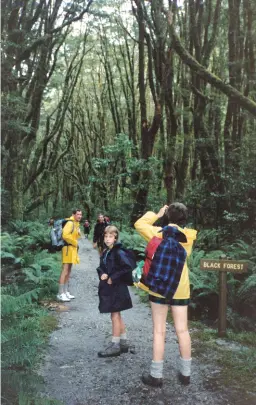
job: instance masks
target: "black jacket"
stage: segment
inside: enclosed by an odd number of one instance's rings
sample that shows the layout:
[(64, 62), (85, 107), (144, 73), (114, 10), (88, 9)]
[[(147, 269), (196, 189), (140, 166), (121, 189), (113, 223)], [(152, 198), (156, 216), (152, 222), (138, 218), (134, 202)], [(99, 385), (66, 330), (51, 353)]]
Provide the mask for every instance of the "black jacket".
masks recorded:
[(103, 248), (104, 246), (104, 231), (107, 225), (105, 221), (103, 222), (97, 222), (94, 228), (93, 243), (96, 243)]
[(109, 313), (118, 312), (132, 308), (132, 304), (130, 294), (127, 286), (122, 280), (128, 273), (132, 271), (130, 264), (126, 257), (124, 252), (120, 248), (122, 247), (121, 243), (116, 243), (111, 250), (105, 249), (100, 259), (100, 265), (97, 270), (100, 279), (101, 275), (105, 273), (111, 278), (113, 284), (108, 284), (106, 280), (100, 280), (98, 293), (99, 297), (99, 311), (102, 313)]
[(89, 234), (91, 228), (90, 224), (87, 226), (83, 225), (84, 229), (84, 233), (87, 234)]

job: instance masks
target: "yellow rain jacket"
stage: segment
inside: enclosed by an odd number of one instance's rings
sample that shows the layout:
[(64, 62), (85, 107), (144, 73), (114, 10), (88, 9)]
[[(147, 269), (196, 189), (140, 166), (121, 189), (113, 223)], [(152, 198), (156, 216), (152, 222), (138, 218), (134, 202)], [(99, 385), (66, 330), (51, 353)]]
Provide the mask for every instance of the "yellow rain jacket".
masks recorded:
[[(159, 217), (153, 212), (149, 211), (137, 221), (134, 225), (135, 228), (142, 237), (148, 242), (155, 236), (162, 238), (162, 233), (158, 233), (161, 228), (153, 225)], [(180, 281), (177, 289), (174, 295), (173, 299), (186, 299), (190, 298), (190, 287), (187, 261), (186, 259), (182, 272)], [(174, 226), (178, 228), (181, 232), (185, 234), (187, 238), (187, 243), (181, 243), (187, 253), (187, 259), (191, 253), (194, 240), (196, 239), (197, 231), (193, 229), (181, 228), (174, 224), (169, 224), (170, 226)], [(160, 295), (149, 291), (148, 287), (139, 284), (137, 285), (151, 294), (156, 296), (161, 297)]]
[(77, 264), (80, 262), (78, 254), (78, 240), (80, 237), (80, 233), (79, 222), (75, 221), (73, 216), (71, 216), (68, 221), (65, 225), (62, 232), (62, 237), (68, 245), (69, 246), (64, 246), (62, 249), (62, 263)]

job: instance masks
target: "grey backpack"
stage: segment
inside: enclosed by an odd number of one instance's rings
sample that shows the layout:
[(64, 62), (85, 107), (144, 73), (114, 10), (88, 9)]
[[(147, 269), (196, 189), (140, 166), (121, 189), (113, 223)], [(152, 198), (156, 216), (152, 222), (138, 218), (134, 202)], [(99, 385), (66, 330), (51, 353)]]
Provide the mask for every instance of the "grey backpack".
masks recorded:
[(59, 219), (54, 222), (52, 229), (50, 233), (51, 244), (53, 249), (57, 251), (60, 251), (63, 247), (67, 245), (62, 236), (63, 227), (65, 226), (68, 221), (69, 221), (73, 222), (72, 234), (74, 230), (74, 222), (74, 221), (70, 219)]

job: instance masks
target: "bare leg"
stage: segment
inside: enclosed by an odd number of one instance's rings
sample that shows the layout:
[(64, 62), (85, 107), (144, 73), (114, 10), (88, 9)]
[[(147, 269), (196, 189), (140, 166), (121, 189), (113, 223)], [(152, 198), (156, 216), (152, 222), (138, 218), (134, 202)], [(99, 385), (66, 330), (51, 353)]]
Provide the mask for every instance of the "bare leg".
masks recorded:
[(183, 359), (191, 359), (191, 341), (188, 329), (188, 306), (173, 306), (171, 307), (173, 319), (176, 332), (178, 338), (180, 354)]
[(120, 315), (120, 330), (121, 334), (124, 334), (126, 331), (126, 327), (122, 318), (121, 313)]
[(99, 352), (98, 351), (98, 356), (101, 357), (110, 357), (121, 356), (119, 355), (125, 351), (121, 351), (120, 342), (121, 327), (121, 323), (122, 325), (120, 312), (114, 312), (116, 313), (111, 313), (112, 327), (112, 343), (105, 349)]
[(115, 337), (120, 337), (121, 334), (122, 324), (123, 323), (121, 317), (120, 312), (114, 312), (116, 313), (111, 313), (112, 327), (112, 336)]
[(68, 283), (70, 276), (72, 264), (66, 263), (65, 264), (64, 262), (63, 267), (60, 277), (59, 282), (59, 284), (63, 284), (63, 285), (67, 283)]
[(150, 370), (150, 374), (142, 374), (142, 382), (148, 385), (157, 387), (161, 387), (163, 383), (163, 370), (165, 342), (166, 328), (166, 322), (168, 310), (168, 305), (164, 305), (151, 302), (152, 317), (153, 323), (153, 359), (151, 363)]
[(158, 361), (163, 361), (164, 357), (165, 340), (166, 330), (166, 322), (168, 310), (168, 305), (164, 305), (151, 302), (152, 315), (153, 325), (153, 361), (160, 362)]

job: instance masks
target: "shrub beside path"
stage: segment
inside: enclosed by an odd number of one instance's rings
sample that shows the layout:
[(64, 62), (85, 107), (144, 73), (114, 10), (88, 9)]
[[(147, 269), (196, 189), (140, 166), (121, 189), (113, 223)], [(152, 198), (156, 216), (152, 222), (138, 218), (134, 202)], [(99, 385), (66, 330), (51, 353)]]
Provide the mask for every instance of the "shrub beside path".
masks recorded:
[(59, 314), (59, 328), (51, 335), (49, 346), (39, 373), (44, 377), (45, 387), (42, 396), (57, 400), (66, 405), (184, 405), (218, 405), (235, 404), (228, 399), (227, 392), (219, 388), (208, 386), (209, 377), (217, 371), (216, 366), (200, 363), (200, 359), (193, 359), (193, 372), (190, 386), (186, 387), (179, 385), (177, 378), (177, 366), (178, 348), (176, 336), (172, 325), (167, 324), (166, 357), (164, 369), (164, 385), (162, 389), (156, 389), (145, 386), (140, 380), (141, 372), (149, 370), (152, 350), (152, 324), (150, 310), (148, 306), (140, 302), (139, 298), (131, 287), (131, 292), (134, 308), (123, 313), (130, 342), (135, 345), (136, 354), (127, 353), (115, 358), (104, 359), (98, 358), (97, 353), (111, 338), (111, 324), (109, 314), (100, 314), (98, 310), (98, 278), (96, 270), (100, 260), (97, 251), (93, 249), (90, 241), (84, 239), (80, 240), (80, 265), (74, 267), (72, 272), (71, 291), (77, 298), (66, 305), (68, 310)]

